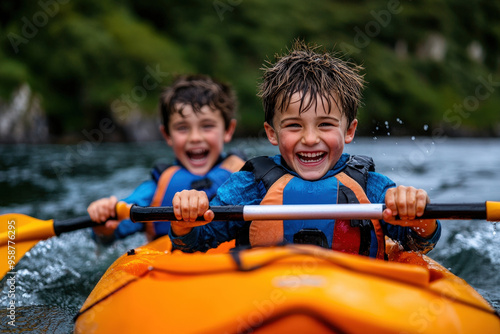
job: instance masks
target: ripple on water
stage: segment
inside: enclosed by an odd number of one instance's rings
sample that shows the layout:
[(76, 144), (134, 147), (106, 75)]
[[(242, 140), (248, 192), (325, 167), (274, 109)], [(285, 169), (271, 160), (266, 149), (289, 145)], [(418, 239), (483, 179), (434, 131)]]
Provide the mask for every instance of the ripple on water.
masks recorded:
[[(15, 327), (10, 325), (5, 321), (0, 322), (0, 333), (46, 333), (63, 334), (72, 333), (74, 325), (72, 319), (78, 310), (78, 308), (72, 307), (65, 307), (42, 305), (35, 306), (16, 307)], [(7, 311), (2, 308), (0, 311), (0, 319), (9, 319)]]

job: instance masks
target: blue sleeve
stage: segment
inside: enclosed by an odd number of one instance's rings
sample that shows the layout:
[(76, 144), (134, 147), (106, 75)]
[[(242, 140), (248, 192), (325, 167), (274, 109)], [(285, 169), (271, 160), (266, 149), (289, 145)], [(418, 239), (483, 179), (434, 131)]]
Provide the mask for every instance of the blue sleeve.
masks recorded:
[[(139, 185), (130, 195), (121, 200), (129, 204), (135, 204), (139, 206), (148, 206), (151, 204), (154, 194), (156, 190), (157, 186), (156, 182), (152, 180), (148, 180)], [(115, 236), (118, 240), (140, 231), (144, 231), (146, 225), (142, 223), (135, 223), (128, 219), (127, 220), (123, 220), (115, 231)]]
[[(396, 225), (392, 225), (382, 220), (381, 219), (382, 226), (386, 235), (392, 239), (398, 242), (407, 250), (411, 250), (426, 253), (433, 249), (441, 236), (441, 225), (439, 221), (437, 221), (437, 227), (435, 232), (430, 236), (426, 238), (420, 236), (410, 228)], [(385, 196), (388, 189), (397, 186), (394, 182), (387, 177), (381, 174), (373, 172), (370, 172), (368, 177), (367, 186), (367, 196), (371, 203), (385, 203)]]
[(131, 204), (135, 204), (141, 206), (149, 206), (152, 200), (157, 187), (156, 182), (152, 180), (148, 180), (139, 185), (129, 196), (121, 200), (127, 203)]
[[(129, 196), (120, 200), (130, 204), (135, 204), (141, 206), (149, 206), (153, 198), (157, 185), (153, 180), (148, 180), (139, 185)], [(122, 239), (137, 232), (144, 231), (145, 225), (141, 223), (135, 223), (128, 219), (120, 222), (120, 223), (115, 231), (113, 236), (107, 237), (105, 239), (101, 239), (92, 232), (92, 237), (97, 241), (107, 244), (112, 242), (116, 239)]]
[[(191, 232), (181, 237), (174, 236), (171, 229), (169, 235), (175, 248), (185, 252), (206, 251), (211, 248), (216, 248), (220, 243), (231, 240), (235, 238), (239, 229), (246, 223), (243, 221), (214, 221), (205, 225), (193, 228)], [(210, 203), (211, 206), (242, 205), (256, 205), (260, 203), (265, 192), (262, 184), (256, 183), (253, 172), (240, 171), (232, 174), (228, 180), (218, 189), (217, 194)]]

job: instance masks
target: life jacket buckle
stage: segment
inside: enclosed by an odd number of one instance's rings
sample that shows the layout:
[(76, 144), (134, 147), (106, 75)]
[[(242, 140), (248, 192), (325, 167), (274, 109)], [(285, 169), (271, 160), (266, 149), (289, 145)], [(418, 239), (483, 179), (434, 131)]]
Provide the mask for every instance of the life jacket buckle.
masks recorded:
[(312, 228), (305, 228), (307, 229), (302, 229), (298, 232), (294, 234), (293, 239), (293, 243), (298, 244), (310, 244), (319, 246), (325, 248), (329, 248), (328, 242), (325, 234), (321, 230)]
[(211, 180), (208, 178), (201, 178), (203, 179), (196, 180), (191, 183), (191, 188), (197, 190), (202, 190), (209, 189), (212, 185), (213, 184)]

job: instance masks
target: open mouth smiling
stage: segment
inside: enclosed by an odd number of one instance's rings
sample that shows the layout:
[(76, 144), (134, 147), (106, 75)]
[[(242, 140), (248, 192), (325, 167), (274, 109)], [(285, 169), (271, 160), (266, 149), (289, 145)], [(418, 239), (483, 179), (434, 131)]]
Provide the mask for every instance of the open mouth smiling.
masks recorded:
[(195, 161), (200, 161), (205, 160), (209, 153), (209, 150), (205, 149), (194, 149), (186, 152), (186, 154), (190, 160)]
[(326, 156), (326, 152), (300, 152), (296, 154), (297, 158), (303, 163), (316, 163), (320, 161)]

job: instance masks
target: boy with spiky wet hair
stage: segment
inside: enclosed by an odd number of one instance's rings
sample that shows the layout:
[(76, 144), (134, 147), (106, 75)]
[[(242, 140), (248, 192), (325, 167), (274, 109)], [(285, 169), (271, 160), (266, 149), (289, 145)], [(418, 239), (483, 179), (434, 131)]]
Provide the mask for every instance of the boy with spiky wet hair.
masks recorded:
[(293, 49), (290, 53), (283, 56), (276, 56), (279, 61), (265, 68), (259, 95), (262, 99), (265, 115), (265, 120), (268, 124), (272, 124), (275, 110), (284, 111), (289, 104), (293, 92), (301, 92), (303, 97), (309, 94), (311, 98), (305, 106), (302, 98), (299, 108), (303, 113), (318, 102), (318, 98), (322, 97), (327, 104), (330, 111), (332, 107), (331, 103), (340, 103), (339, 107), (347, 117), (348, 124), (352, 122), (356, 117), (358, 107), (360, 103), (364, 79), (359, 73), (363, 68), (358, 65), (347, 63), (327, 52), (317, 53), (318, 46), (306, 46), (300, 41), (296, 41)]
[[(347, 63), (327, 52), (317, 52), (318, 48), (298, 41), (289, 53), (278, 57), (276, 63), (265, 68), (260, 94), (263, 100), (265, 115), (264, 127), (269, 141), (279, 148), (281, 154), (273, 157), (258, 157), (247, 162), (241, 171), (233, 174), (220, 188), (210, 205), (295, 204), (386, 203), (382, 220), (292, 220), (241, 222), (215, 222), (193, 228), (185, 226), (184, 221), (192, 221), (201, 215), (209, 223), (214, 217), (207, 197), (203, 192), (183, 191), (175, 195), (172, 202), (178, 222), (173, 222), (170, 233), (174, 246), (184, 251), (206, 250), (222, 242), (236, 238), (239, 244), (254, 246), (265, 246), (286, 243), (310, 243), (335, 250), (378, 258), (385, 258), (385, 235), (403, 244), (404, 248), (427, 252), (432, 249), (440, 236), (440, 224), (435, 220), (422, 220), (417, 217), (422, 215), (429, 198), (425, 190), (402, 186), (398, 187), (387, 177), (375, 172), (373, 160), (365, 156), (352, 156), (343, 152), (345, 144), (352, 142), (358, 122), (356, 116), (364, 81), (359, 73), (361, 67)], [(402, 217), (399, 222), (394, 217), (398, 215)]]

